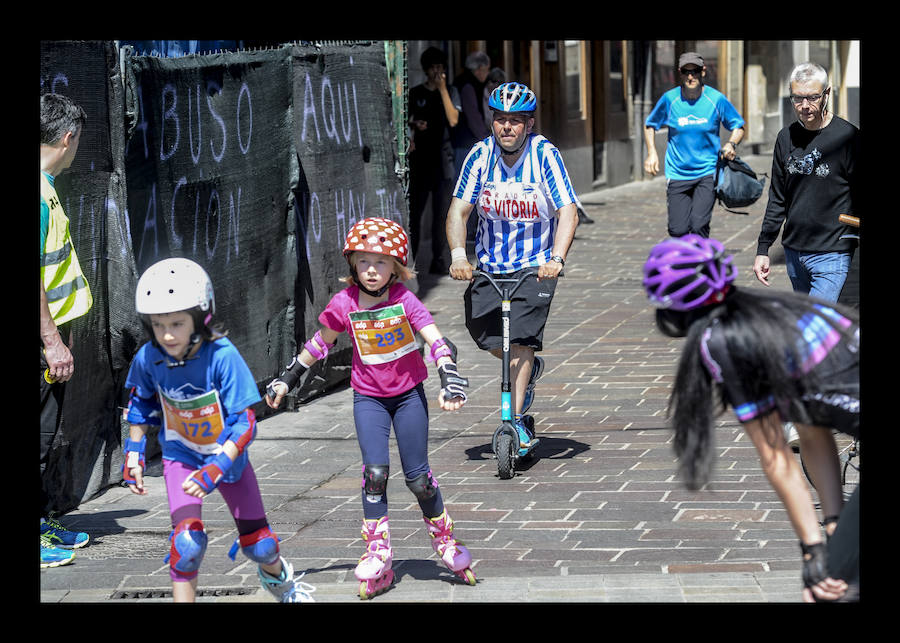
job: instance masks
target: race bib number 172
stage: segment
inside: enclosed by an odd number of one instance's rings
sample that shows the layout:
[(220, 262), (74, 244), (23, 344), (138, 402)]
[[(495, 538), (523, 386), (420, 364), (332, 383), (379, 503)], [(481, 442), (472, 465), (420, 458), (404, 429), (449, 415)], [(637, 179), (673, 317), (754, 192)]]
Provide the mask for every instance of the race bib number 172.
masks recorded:
[(164, 416), (165, 439), (177, 441), (196, 452), (206, 455), (219, 452), (222, 446), (218, 444), (218, 439), (224, 428), (223, 414), (217, 392), (213, 391), (188, 399), (172, 399), (159, 390), (160, 398)]

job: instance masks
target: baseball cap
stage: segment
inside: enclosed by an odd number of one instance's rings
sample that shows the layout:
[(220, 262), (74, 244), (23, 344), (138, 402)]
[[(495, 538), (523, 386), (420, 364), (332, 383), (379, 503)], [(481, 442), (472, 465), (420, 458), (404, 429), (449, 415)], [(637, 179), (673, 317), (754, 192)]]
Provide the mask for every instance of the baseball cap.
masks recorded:
[(693, 64), (701, 67), (705, 66), (702, 56), (695, 52), (686, 52), (680, 55), (678, 65), (679, 70), (688, 64)]

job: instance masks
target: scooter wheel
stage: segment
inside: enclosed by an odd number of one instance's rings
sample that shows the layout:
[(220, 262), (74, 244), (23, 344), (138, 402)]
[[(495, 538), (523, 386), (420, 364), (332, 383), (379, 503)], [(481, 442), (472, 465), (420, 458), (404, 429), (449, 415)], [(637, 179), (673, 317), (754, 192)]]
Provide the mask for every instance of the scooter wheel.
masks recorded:
[(514, 475), (515, 453), (517, 446), (513, 444), (512, 436), (507, 433), (503, 433), (497, 437), (496, 455), (498, 463), (498, 474), (501, 479), (511, 479)]

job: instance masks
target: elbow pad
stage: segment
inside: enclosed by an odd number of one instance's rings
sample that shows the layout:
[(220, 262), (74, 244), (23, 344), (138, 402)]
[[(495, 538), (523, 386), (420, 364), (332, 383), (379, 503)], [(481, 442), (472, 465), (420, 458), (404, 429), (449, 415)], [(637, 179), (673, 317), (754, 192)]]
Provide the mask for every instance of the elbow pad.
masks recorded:
[(157, 426), (161, 426), (161, 409), (156, 395), (146, 399), (138, 396), (134, 388), (130, 390), (126, 415), (126, 421), (131, 424), (143, 424)]
[(226, 419), (226, 423), (231, 431), (229, 439), (237, 446), (240, 455), (250, 444), (255, 439), (257, 427), (256, 426), (256, 420), (254, 411), (249, 407), (242, 412), (229, 415)]
[(304, 346), (311, 355), (317, 360), (325, 359), (330, 349), (334, 344), (328, 344), (322, 337), (320, 331), (317, 331), (312, 339), (307, 341)]
[(448, 339), (443, 336), (431, 345), (429, 361), (435, 362), (440, 358), (445, 356), (450, 357), (452, 362), (457, 363), (458, 348)]

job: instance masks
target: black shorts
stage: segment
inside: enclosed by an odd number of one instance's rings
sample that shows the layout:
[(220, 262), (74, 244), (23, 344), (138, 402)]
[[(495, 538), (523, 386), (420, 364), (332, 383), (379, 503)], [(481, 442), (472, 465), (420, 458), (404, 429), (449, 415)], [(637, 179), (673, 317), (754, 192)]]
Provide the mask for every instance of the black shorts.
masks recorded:
[[(535, 276), (526, 279), (518, 288), (511, 299), (510, 312), (510, 342), (539, 351), (543, 349), (543, 334), (558, 279), (548, 279), (538, 282)], [(502, 348), (501, 308), (501, 297), (487, 279), (477, 275), (464, 294), (466, 325), (471, 337), (482, 351)], [(501, 278), (517, 278), (520, 272), (503, 274)]]

